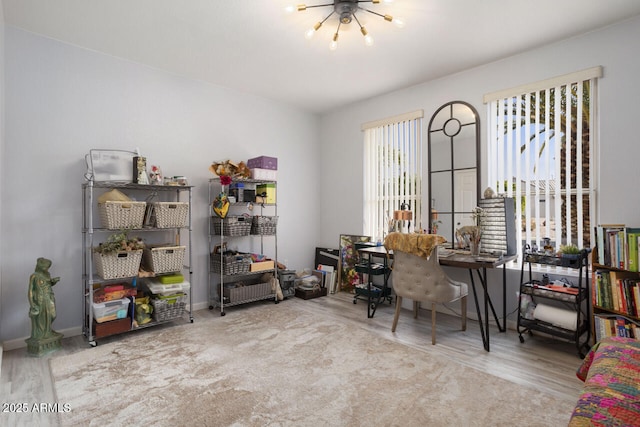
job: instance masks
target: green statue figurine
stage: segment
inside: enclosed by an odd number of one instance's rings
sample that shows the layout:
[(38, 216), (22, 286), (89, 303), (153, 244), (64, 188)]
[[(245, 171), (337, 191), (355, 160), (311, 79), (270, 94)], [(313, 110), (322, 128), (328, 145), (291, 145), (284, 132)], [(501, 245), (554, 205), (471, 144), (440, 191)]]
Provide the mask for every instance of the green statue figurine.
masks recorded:
[(37, 259), (35, 271), (30, 275), (28, 297), (30, 305), (29, 315), (32, 325), (30, 338), (26, 340), (29, 354), (36, 356), (40, 356), (55, 350), (61, 349), (61, 341), (63, 334), (56, 332), (52, 329), (52, 324), (56, 317), (55, 297), (52, 288), (61, 279), (58, 277), (52, 278), (49, 272), (52, 261), (41, 257)]

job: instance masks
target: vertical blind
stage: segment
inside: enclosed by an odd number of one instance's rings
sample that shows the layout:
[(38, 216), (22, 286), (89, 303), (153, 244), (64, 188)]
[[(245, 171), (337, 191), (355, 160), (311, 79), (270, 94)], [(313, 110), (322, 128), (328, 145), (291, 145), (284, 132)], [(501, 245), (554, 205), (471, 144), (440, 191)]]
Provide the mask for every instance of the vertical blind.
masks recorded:
[(389, 222), (393, 217), (393, 212), (405, 204), (413, 211), (412, 230), (421, 228), (422, 189), (421, 120), (424, 114), (421, 110), (383, 120), (367, 123), (362, 126), (364, 133), (364, 150), (363, 154), (364, 190), (363, 233), (375, 239), (381, 239), (387, 234)]
[(562, 245), (574, 244), (580, 247), (590, 247), (592, 232), (591, 220), (595, 219), (594, 192), (595, 129), (596, 81), (602, 74), (601, 66), (516, 88), (485, 95), (488, 114), (488, 184), (499, 193), (515, 199), (516, 219), (520, 220), (516, 228), (518, 241), (540, 247), (544, 238), (549, 238), (556, 250)]

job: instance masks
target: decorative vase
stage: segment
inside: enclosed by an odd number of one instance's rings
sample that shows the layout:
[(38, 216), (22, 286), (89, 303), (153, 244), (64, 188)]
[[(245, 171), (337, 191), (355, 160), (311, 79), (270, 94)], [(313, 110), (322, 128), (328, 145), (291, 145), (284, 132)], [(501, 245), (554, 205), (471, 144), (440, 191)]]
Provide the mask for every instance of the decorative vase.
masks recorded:
[(469, 244), (470, 252), (472, 256), (478, 256), (480, 253), (481, 243), (480, 241), (476, 242), (474, 241), (470, 241)]

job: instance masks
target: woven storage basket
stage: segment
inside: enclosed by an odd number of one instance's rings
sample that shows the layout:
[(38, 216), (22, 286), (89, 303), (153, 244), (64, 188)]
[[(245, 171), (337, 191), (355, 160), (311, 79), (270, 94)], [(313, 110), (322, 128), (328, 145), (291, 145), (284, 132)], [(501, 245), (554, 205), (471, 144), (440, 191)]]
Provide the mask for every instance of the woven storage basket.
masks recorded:
[(222, 261), (220, 254), (214, 254), (212, 257), (212, 266), (214, 272), (219, 274), (230, 275), (248, 273), (251, 265), (251, 254), (222, 255)]
[(188, 225), (189, 202), (154, 202), (153, 204), (156, 221), (156, 228), (167, 228), (184, 227)]
[(186, 248), (186, 246), (170, 246), (166, 247), (149, 247), (144, 249), (143, 256), (143, 265), (152, 271), (157, 274), (161, 273), (178, 272), (182, 270), (184, 266), (184, 259)]
[(227, 216), (226, 218), (222, 219), (218, 217), (212, 217), (214, 235), (234, 236), (246, 236), (250, 234), (252, 223), (251, 216)]
[(103, 227), (114, 230), (132, 228), (142, 228), (146, 206), (146, 202), (126, 201), (105, 201), (107, 202), (98, 204), (99, 214)]
[(181, 317), (185, 310), (186, 302), (188, 295), (183, 293), (181, 294), (177, 294), (165, 297), (161, 299), (152, 299), (151, 303), (154, 309), (152, 315), (154, 321), (166, 321)]
[(263, 283), (222, 289), (224, 297), (228, 298), (230, 303), (238, 302), (242, 301), (260, 299), (273, 294), (270, 283), (267, 282)]
[(121, 278), (133, 277), (138, 275), (139, 269), (141, 262), (143, 249), (131, 251), (124, 251), (111, 254), (101, 254), (94, 251), (94, 262), (98, 276), (105, 280)]
[(258, 235), (275, 235), (277, 226), (278, 216), (253, 216), (252, 221), (251, 234)]

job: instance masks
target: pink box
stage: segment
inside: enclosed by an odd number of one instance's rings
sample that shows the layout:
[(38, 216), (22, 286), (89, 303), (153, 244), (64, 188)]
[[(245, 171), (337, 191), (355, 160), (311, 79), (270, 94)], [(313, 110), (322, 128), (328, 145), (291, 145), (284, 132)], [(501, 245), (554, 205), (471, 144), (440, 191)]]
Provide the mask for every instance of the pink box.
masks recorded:
[(260, 169), (264, 169), (277, 170), (277, 158), (264, 156), (254, 158), (247, 160), (247, 167), (251, 169), (257, 168)]

